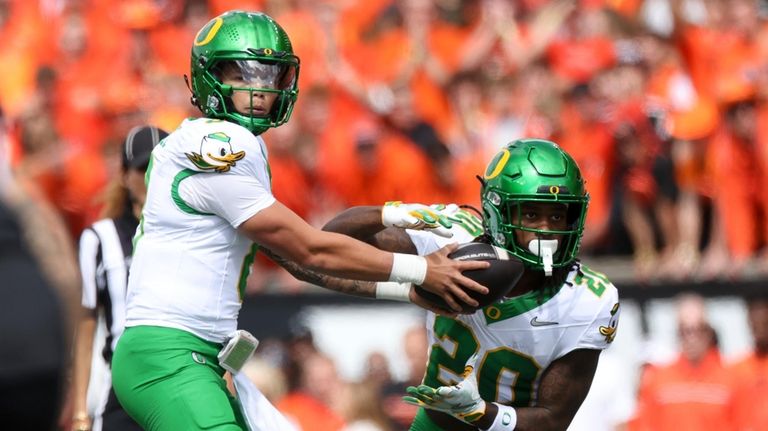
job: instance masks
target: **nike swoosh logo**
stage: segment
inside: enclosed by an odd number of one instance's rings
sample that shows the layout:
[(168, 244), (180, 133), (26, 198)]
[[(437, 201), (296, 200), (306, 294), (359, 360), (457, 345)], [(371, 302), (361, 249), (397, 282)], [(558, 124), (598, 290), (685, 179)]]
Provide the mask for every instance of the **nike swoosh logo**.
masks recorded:
[(559, 322), (545, 321), (540, 321), (538, 320), (538, 316), (536, 316), (532, 318), (530, 322), (531, 326), (536, 326), (534, 327), (542, 326), (546, 326), (557, 325), (558, 323)]

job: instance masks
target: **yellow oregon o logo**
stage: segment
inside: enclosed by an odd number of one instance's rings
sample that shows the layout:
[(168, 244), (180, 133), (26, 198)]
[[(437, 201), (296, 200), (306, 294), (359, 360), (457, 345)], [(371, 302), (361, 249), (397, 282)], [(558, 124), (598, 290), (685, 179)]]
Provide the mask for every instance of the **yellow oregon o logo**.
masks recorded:
[(488, 318), (495, 320), (498, 319), (501, 315), (501, 310), (498, 308), (494, 306), (490, 306), (485, 310), (485, 314), (486, 314)]
[(552, 194), (556, 195), (560, 193), (560, 191), (559, 186), (550, 186), (549, 191)]
[(205, 28), (201, 29), (198, 33), (195, 38), (194, 45), (196, 46), (200, 46), (208, 44), (215, 36), (221, 27), (223, 23), (223, 19), (220, 17), (216, 17), (214, 24), (210, 28), (205, 36), (203, 40), (199, 40), (202, 33)]
[(495, 166), (491, 173), (486, 175), (484, 179), (492, 179), (498, 176), (504, 168), (510, 158), (510, 154), (509, 150), (505, 149), (502, 152), (501, 156)]
[(264, 52), (265, 55), (270, 56), (274, 53), (273, 52), (272, 49), (268, 48), (265, 48), (263, 52)]

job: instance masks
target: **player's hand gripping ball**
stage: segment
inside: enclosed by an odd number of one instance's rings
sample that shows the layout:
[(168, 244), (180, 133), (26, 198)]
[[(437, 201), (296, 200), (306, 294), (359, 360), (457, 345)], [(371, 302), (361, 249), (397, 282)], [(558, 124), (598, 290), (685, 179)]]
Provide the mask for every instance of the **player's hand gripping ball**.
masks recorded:
[[(471, 313), (499, 300), (515, 286), (525, 271), (523, 262), (503, 249), (489, 244), (477, 242), (471, 242), (460, 245), (449, 257), (456, 260), (475, 260), (490, 261), (490, 266), (486, 269), (463, 271), (465, 276), (485, 286), (490, 290), (486, 295), (470, 290), (466, 290), (469, 296), (478, 301), (480, 307), (474, 308), (462, 303), (463, 307), (463, 313)], [(416, 285), (415, 289), (416, 293), (439, 307), (451, 311), (450, 306), (439, 296)]]

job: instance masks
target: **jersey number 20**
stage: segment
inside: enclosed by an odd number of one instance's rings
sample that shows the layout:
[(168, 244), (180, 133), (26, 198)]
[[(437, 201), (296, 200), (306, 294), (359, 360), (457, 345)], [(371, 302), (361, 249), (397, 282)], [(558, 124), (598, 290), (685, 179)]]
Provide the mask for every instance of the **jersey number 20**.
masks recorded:
[[(487, 351), (484, 356), (478, 359), (476, 370), (480, 395), (485, 400), (516, 406), (529, 406), (532, 400), (534, 383), (541, 370), (540, 365), (532, 358), (522, 353), (500, 345), (498, 348)], [(432, 346), (424, 382), (424, 384), (434, 387), (452, 385), (457, 383), (468, 359), (479, 349), (479, 343), (471, 328), (462, 322), (436, 315), (434, 327), (435, 336), (443, 341)]]

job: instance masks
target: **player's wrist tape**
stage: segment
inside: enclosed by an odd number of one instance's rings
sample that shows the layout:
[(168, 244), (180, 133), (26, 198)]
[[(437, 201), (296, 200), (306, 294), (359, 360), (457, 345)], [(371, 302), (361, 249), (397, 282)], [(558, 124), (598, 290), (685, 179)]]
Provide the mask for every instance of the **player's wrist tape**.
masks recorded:
[(397, 253), (393, 253), (393, 263), (388, 281), (411, 283), (415, 285), (420, 285), (425, 281), (427, 270), (427, 262), (425, 258), (421, 256), (408, 254)]
[(494, 403), (498, 409), (497, 414), (494, 421), (490, 427), (482, 430), (483, 431), (513, 431), (515, 428), (517, 420), (517, 416), (516, 411), (513, 407)]
[(412, 287), (412, 283), (403, 283), (393, 282), (377, 282), (375, 295), (376, 299), (385, 299), (406, 302), (410, 302), (410, 291)]

